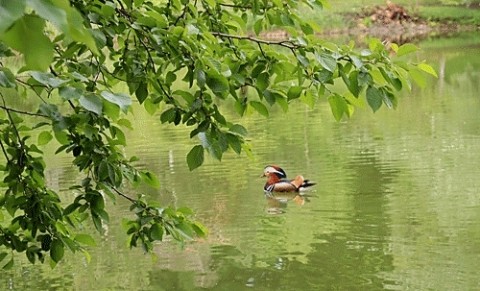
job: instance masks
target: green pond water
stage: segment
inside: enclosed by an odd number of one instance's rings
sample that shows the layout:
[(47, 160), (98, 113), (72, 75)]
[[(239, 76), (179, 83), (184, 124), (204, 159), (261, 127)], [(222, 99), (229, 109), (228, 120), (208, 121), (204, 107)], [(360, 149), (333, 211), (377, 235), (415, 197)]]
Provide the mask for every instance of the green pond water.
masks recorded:
[[(334, 121), (326, 101), (322, 100), (312, 109), (300, 103), (293, 104), (287, 114), (274, 107), (269, 119), (253, 114), (242, 121), (247, 128), (254, 159), (229, 153), (221, 162), (208, 158), (204, 166), (192, 172), (188, 171), (184, 156), (198, 140), (188, 140), (189, 129), (160, 124), (158, 116), (146, 116), (138, 109), (131, 117), (135, 130), (126, 132), (129, 143), (126, 154), (139, 156), (138, 167), (151, 169), (161, 180), (161, 189), (150, 191), (149, 198), (167, 204), (191, 207), (209, 230), (208, 237), (181, 247), (170, 241), (156, 245), (154, 255), (145, 254), (139, 249), (127, 248), (127, 237), (121, 226), (121, 217), (130, 215), (127, 201), (108, 202), (112, 220), (103, 236), (96, 235), (98, 245), (89, 249), (93, 259), (88, 263), (82, 254), (67, 253), (65, 259), (53, 270), (47, 265), (30, 265), (21, 255), (17, 258), (15, 268), (0, 274), (0, 290), (324, 290), (480, 290), (480, 36), (474, 33), (427, 40), (418, 44), (424, 49), (415, 55), (416, 60), (429, 62), (439, 73), (439, 79), (429, 78), (426, 87), (403, 93), (397, 110), (382, 109), (373, 115), (368, 108), (358, 109), (352, 119), (338, 123)], [(263, 194), (264, 179), (259, 178), (264, 166), (271, 163), (281, 165), (290, 177), (300, 174), (318, 183), (305, 197), (286, 196), (269, 198)], [(52, 143), (44, 149), (51, 163), (47, 175), (51, 186), (62, 191), (64, 198), (74, 195), (66, 189), (72, 181), (80, 179), (66, 158), (53, 155), (56, 145)]]

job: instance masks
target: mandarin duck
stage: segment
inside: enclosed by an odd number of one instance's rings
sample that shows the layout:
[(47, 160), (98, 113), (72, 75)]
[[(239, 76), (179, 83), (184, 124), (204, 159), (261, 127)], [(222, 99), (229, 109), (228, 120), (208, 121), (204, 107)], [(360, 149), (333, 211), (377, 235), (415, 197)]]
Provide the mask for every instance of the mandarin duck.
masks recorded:
[(267, 177), (267, 181), (264, 186), (264, 190), (266, 193), (277, 192), (298, 192), (303, 190), (308, 187), (315, 185), (315, 183), (311, 182), (300, 175), (298, 175), (292, 180), (288, 180), (285, 171), (281, 168), (277, 166), (273, 165), (269, 165), (264, 168), (264, 171), (262, 177)]

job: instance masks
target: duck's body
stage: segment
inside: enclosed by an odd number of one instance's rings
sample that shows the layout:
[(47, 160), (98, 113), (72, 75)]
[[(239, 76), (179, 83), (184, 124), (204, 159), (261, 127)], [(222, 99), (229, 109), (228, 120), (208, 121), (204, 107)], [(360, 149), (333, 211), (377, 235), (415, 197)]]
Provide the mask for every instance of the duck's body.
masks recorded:
[(304, 177), (300, 175), (296, 176), (294, 180), (288, 180), (285, 172), (281, 167), (269, 165), (264, 168), (263, 177), (267, 177), (267, 181), (264, 187), (265, 192), (271, 193), (272, 192), (298, 192), (308, 187), (315, 185), (315, 183), (313, 183), (308, 180), (304, 179)]

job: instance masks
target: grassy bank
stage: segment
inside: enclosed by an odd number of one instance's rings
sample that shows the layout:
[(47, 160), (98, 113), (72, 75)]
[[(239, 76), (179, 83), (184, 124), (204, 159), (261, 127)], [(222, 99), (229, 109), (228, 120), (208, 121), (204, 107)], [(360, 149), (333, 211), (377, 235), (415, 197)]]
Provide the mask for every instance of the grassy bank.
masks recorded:
[(425, 19), (429, 21), (447, 23), (454, 23), (466, 25), (473, 25), (480, 26), (480, 9), (474, 9), (465, 7), (457, 6), (421, 6), (418, 10), (418, 15)]
[[(470, 5), (450, 5), (461, 1), (416, 0), (418, 1), (406, 0), (391, 1), (402, 6), (408, 11), (410, 15), (417, 17), (433, 25), (440, 23), (454, 23), (460, 25), (468, 25), (480, 27), (480, 1), (463, 1), (461, 2)], [(324, 30), (335, 29), (339, 29), (349, 27), (353, 27), (358, 24), (358, 20), (354, 17), (364, 9), (370, 9), (378, 5), (386, 5), (386, 0), (359, 0), (355, 1), (329, 0), (330, 6), (319, 13), (314, 15), (305, 15), (320, 25)]]

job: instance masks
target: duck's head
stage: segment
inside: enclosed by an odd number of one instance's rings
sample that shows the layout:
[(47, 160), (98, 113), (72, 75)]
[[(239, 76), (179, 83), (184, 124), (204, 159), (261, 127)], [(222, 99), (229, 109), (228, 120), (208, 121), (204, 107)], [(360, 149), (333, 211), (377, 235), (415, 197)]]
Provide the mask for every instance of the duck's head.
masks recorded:
[(283, 179), (287, 177), (285, 171), (281, 168), (277, 166), (273, 165), (269, 165), (264, 168), (263, 175), (260, 177), (268, 177), (272, 175), (276, 175), (279, 179)]

